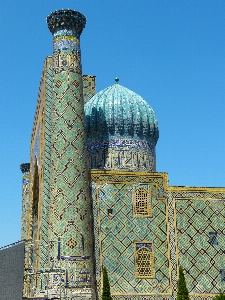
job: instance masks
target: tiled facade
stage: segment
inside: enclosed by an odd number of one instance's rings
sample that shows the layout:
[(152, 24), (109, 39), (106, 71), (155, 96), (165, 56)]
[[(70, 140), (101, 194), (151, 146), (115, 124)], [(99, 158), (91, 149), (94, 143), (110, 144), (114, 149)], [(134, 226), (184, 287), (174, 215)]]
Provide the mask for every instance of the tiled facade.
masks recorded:
[[(150, 173), (141, 172), (129, 173), (117, 171), (97, 171), (91, 170), (95, 244), (96, 275), (99, 297), (101, 296), (102, 265), (106, 266), (110, 275), (111, 292), (114, 299), (144, 299), (162, 298), (175, 299), (177, 291), (177, 271), (180, 264), (184, 267), (189, 292), (191, 299), (212, 299), (220, 290), (225, 291), (225, 282), (223, 278), (223, 272), (225, 268), (224, 235), (225, 205), (225, 189), (209, 188), (193, 188), (171, 187), (167, 186), (167, 175), (163, 173)], [(135, 243), (148, 243), (152, 243), (154, 258), (154, 278), (138, 278), (135, 269)], [(147, 190), (150, 188), (152, 212), (152, 216), (141, 217), (135, 215), (133, 197), (134, 190), (141, 187)], [(210, 244), (210, 235), (213, 231), (216, 236), (216, 242)], [(107, 213), (110, 208), (110, 215)]]
[(86, 75), (82, 75), (83, 87), (83, 92), (84, 102), (84, 106), (96, 93), (96, 76)]
[[(102, 265), (106, 266), (110, 275), (111, 294), (117, 298), (134, 298), (138, 296), (148, 297), (154, 294), (168, 296), (172, 294), (171, 276), (170, 249), (168, 241), (171, 237), (169, 233), (168, 222), (168, 212), (167, 199), (159, 196), (159, 190), (165, 190), (166, 178), (166, 174), (154, 173), (130, 173), (109, 171), (106, 173), (99, 171), (91, 171), (92, 185), (92, 191), (94, 222), (95, 245), (96, 275), (99, 297), (101, 294), (101, 287)], [(135, 261), (136, 243), (148, 243), (152, 245), (154, 258), (153, 274), (152, 278), (139, 278), (135, 270)], [(141, 187), (149, 191), (152, 216), (135, 216), (133, 193)], [(112, 209), (112, 213), (108, 216), (108, 209)]]
[[(179, 260), (186, 272), (186, 278), (190, 293), (198, 295), (204, 294), (208, 296), (212, 296), (220, 290), (225, 291), (225, 282), (222, 278), (222, 273), (225, 268), (225, 229), (224, 225), (225, 217), (225, 197), (224, 190), (211, 189), (203, 191), (197, 189), (193, 191), (187, 191), (173, 192), (172, 196), (175, 200), (176, 210), (176, 220), (177, 240), (179, 255)], [(213, 241), (211, 237), (212, 233), (216, 236)]]
[(191, 299), (199, 300), (212, 299), (220, 290), (225, 291), (225, 233), (224, 229), (225, 211), (225, 188), (204, 188), (169, 187), (167, 173), (156, 173), (156, 159), (155, 148), (158, 138), (158, 124), (153, 110), (140, 96), (118, 84), (118, 78), (114, 85), (95, 95), (95, 76), (82, 75), (80, 49), (80, 35), (85, 24), (85, 17), (76, 11), (62, 10), (48, 16), (48, 25), (53, 37), (53, 55), (45, 58), (31, 140), (30, 163), (29, 172), (23, 173), (22, 218), (22, 240), (26, 241), (25, 246), (24, 288), (23, 295), (29, 299), (61, 296), (69, 298), (84, 296), (88, 299), (101, 299), (103, 266), (107, 267), (113, 300), (144, 299), (176, 299), (177, 289), (178, 266), (183, 265)]

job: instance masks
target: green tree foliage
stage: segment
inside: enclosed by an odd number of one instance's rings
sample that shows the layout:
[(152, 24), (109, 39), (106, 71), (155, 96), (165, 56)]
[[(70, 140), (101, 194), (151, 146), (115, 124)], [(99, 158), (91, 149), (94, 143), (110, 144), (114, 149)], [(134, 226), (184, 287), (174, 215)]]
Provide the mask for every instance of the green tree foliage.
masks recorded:
[(110, 286), (109, 282), (108, 275), (106, 267), (104, 267), (103, 270), (103, 285), (102, 300), (112, 300), (111, 294), (110, 291)]
[(177, 300), (190, 300), (187, 287), (186, 284), (185, 278), (184, 276), (183, 267), (181, 266), (179, 266), (179, 270), (178, 287)]
[(213, 300), (225, 300), (225, 294), (222, 293), (222, 291), (220, 291), (220, 294), (214, 297)]

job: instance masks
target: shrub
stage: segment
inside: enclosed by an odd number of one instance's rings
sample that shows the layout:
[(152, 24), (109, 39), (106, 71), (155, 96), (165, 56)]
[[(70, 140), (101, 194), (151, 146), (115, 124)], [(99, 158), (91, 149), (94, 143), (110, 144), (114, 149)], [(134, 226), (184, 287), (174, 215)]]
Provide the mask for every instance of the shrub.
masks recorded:
[(225, 300), (225, 294), (222, 293), (222, 291), (220, 291), (220, 294), (214, 297), (213, 300)]
[(103, 270), (103, 285), (102, 300), (112, 300), (111, 294), (110, 291), (110, 286), (109, 282), (108, 275), (106, 267), (104, 267)]
[(190, 300), (188, 290), (186, 284), (185, 278), (184, 276), (183, 267), (181, 266), (179, 266), (179, 270), (178, 287), (177, 298), (175, 299), (180, 300)]

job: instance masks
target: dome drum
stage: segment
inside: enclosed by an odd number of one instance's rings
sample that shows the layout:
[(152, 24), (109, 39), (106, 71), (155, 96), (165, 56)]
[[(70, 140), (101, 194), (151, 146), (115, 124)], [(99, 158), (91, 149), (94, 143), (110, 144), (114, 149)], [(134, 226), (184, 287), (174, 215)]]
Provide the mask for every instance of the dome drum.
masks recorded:
[(156, 160), (155, 157), (155, 146), (142, 141), (134, 140), (124, 140), (116, 140), (97, 142), (90, 144), (88, 144), (87, 149), (89, 169), (115, 169), (127, 171), (155, 171)]

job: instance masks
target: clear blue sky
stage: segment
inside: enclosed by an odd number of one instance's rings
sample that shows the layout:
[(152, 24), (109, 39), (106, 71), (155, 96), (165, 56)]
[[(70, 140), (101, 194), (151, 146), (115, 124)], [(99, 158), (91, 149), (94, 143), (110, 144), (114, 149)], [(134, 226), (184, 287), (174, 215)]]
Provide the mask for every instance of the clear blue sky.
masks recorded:
[(73, 0), (69, 1), (47, 0), (0, 0), (0, 17), (1, 39), (0, 56), (1, 60), (0, 77), (1, 122), (0, 131), (1, 142), (0, 153), (0, 247), (20, 239), (21, 200), (21, 181), (22, 175), (18, 165), (29, 161), (29, 144), (40, 79), (44, 58), (52, 52), (52, 37), (47, 27), (45, 19), (54, 10), (65, 8), (77, 9), (87, 17), (87, 24), (81, 38), (83, 73), (97, 76), (97, 91), (112, 85), (116, 76), (120, 78), (120, 84), (140, 94), (154, 108), (159, 124), (160, 136), (157, 147), (157, 171), (168, 172), (170, 185), (225, 187), (225, 116), (225, 1), (171, 0), (101, 0)]

